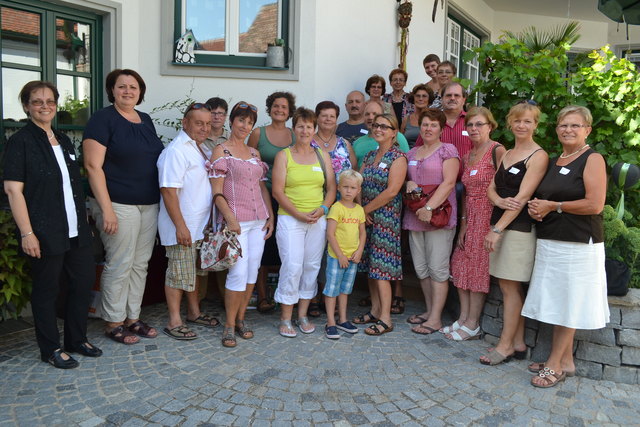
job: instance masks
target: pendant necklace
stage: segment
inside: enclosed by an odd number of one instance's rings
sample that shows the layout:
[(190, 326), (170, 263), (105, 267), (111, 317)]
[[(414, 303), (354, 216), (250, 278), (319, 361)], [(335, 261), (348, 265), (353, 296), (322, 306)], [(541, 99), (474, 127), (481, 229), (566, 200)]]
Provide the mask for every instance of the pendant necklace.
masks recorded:
[(321, 134), (317, 133), (318, 138), (323, 142), (323, 146), (326, 148), (328, 148), (330, 145), (331, 140), (333, 136), (333, 134), (327, 139), (329, 140), (325, 140), (319, 135)]

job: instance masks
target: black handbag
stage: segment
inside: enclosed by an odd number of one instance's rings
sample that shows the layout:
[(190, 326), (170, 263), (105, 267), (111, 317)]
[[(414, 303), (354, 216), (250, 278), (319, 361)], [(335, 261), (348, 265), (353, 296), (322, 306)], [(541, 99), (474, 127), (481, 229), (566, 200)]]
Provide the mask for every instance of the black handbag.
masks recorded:
[(628, 292), (628, 286), (631, 276), (631, 272), (628, 266), (622, 261), (611, 259), (605, 259), (605, 266), (607, 281), (607, 294), (611, 296), (625, 296)]

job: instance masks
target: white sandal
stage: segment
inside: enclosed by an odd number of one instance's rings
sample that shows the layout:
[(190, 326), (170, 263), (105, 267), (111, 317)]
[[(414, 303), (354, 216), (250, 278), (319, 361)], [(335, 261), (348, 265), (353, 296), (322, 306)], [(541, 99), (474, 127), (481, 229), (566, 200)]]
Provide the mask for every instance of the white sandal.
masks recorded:
[(302, 317), (297, 320), (297, 324), (301, 332), (305, 334), (310, 334), (314, 332), (316, 327), (312, 324), (311, 324), (308, 318), (309, 317)]
[[(452, 340), (457, 341), (473, 340), (481, 338), (481, 330), (479, 326), (474, 330), (471, 330), (463, 325), (459, 329), (454, 331), (449, 334)], [(464, 331), (467, 335), (463, 337), (460, 335), (459, 331)]]
[(444, 334), (450, 334), (455, 331), (461, 328), (461, 326), (456, 320), (452, 325), (446, 326), (440, 329), (440, 332)]
[[(284, 337), (291, 338), (295, 338), (297, 335), (297, 333), (293, 327), (291, 320), (282, 320), (280, 321), (279, 330), (279, 334)], [(290, 332), (283, 331), (283, 328), (286, 328), (287, 331), (289, 330), (293, 332)]]

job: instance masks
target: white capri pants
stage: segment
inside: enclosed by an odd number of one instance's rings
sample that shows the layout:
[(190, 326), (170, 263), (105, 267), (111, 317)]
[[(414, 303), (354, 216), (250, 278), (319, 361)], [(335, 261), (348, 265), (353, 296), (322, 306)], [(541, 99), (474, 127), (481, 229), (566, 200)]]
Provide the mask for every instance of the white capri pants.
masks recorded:
[(245, 292), (247, 284), (255, 284), (257, 279), (258, 273), (265, 244), (263, 227), (265, 226), (266, 220), (255, 220), (239, 222), (241, 233), (237, 236), (242, 250), (242, 257), (239, 257), (237, 262), (229, 269), (225, 285), (225, 288), (232, 291)]
[(276, 234), (276, 239), (282, 264), (280, 269), (278, 286), (274, 296), (276, 302), (287, 305), (292, 305), (298, 303), (299, 299), (311, 299), (317, 294), (317, 279), (320, 268), (326, 242), (326, 217), (322, 217), (314, 224), (303, 223), (289, 215), (278, 215), (278, 220)]

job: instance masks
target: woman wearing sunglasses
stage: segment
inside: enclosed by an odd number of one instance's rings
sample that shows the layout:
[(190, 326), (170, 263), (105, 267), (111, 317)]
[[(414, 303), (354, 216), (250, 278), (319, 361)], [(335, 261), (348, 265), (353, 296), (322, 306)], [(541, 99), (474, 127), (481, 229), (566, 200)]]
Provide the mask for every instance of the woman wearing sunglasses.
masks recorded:
[(156, 163), (164, 147), (157, 135), (150, 116), (134, 108), (143, 101), (146, 89), (145, 82), (136, 71), (128, 69), (115, 69), (106, 76), (106, 92), (112, 105), (96, 112), (89, 121), (83, 135), (84, 164), (89, 176), (91, 213), (96, 222), (105, 250), (105, 265), (101, 280), (101, 314), (106, 323), (105, 332), (108, 337), (119, 343), (130, 344), (138, 343), (139, 337), (152, 338), (157, 337), (157, 330), (140, 320), (141, 305), (145, 287), (148, 263), (152, 253), (156, 236), (160, 196), (158, 173)]
[(225, 300), (226, 320), (221, 344), (226, 347), (236, 347), (235, 333), (243, 339), (253, 338), (254, 334), (251, 328), (245, 323), (245, 313), (256, 282), (266, 239), (272, 235), (274, 226), (271, 198), (265, 184), (268, 167), (260, 158), (259, 152), (254, 148), (247, 146), (244, 142), (252, 130), (257, 118), (257, 110), (255, 106), (241, 101), (230, 110), (230, 135), (228, 140), (216, 146), (213, 152), (210, 169), (210, 176), (214, 195), (223, 195), (223, 197), (215, 197), (215, 204), (230, 230), (239, 233), (238, 238), (243, 252), (237, 263), (229, 269), (225, 285)]
[(359, 270), (368, 273), (368, 279), (372, 310), (353, 319), (353, 323), (360, 324), (375, 323), (364, 330), (369, 335), (381, 335), (394, 329), (391, 317), (392, 294), (391, 281), (402, 280), (401, 237), (401, 200), (400, 191), (404, 182), (407, 170), (407, 163), (405, 155), (397, 145), (398, 123), (394, 114), (379, 114), (374, 117), (371, 132), (378, 145), (377, 149), (366, 154), (360, 171), (364, 178), (361, 195), (362, 206), (367, 217), (367, 241)]

